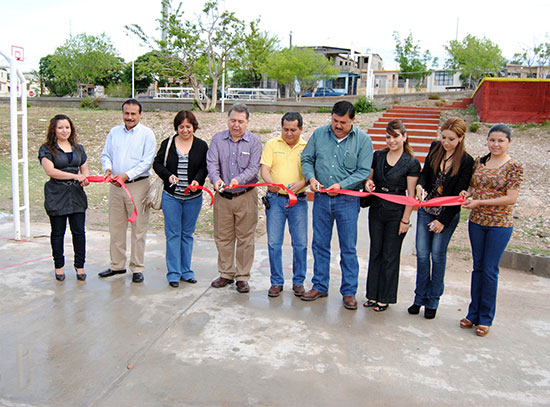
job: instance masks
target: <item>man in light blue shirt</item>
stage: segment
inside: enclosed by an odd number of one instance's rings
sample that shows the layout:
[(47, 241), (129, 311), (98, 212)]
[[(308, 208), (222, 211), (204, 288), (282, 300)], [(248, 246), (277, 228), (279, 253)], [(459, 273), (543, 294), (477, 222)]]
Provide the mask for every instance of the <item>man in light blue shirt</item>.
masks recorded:
[[(142, 112), (141, 104), (136, 99), (128, 99), (122, 106), (124, 124), (112, 128), (107, 137), (105, 145), (101, 155), (101, 163), (106, 176), (119, 177), (126, 185), (133, 197), (138, 214), (137, 218), (131, 225), (131, 250), (129, 266), (133, 273), (132, 282), (139, 283), (143, 281), (145, 241), (149, 217), (149, 208), (144, 207), (142, 202), (149, 189), (149, 178), (156, 148), (156, 141), (153, 131), (140, 123)], [(132, 215), (133, 204), (118, 182), (113, 182), (110, 187), (109, 198), (109, 222), (111, 267), (99, 273), (99, 277), (108, 277), (126, 272), (126, 247), (128, 218)]]
[(315, 195), (313, 207), (313, 235), (312, 250), (314, 258), (314, 274), (312, 279), (313, 287), (302, 296), (301, 300), (310, 301), (327, 296), (330, 276), (330, 245), (334, 221), (336, 223), (340, 246), (340, 263), (342, 274), (340, 293), (342, 294), (344, 307), (348, 309), (357, 309), (356, 293), (359, 268), (356, 251), (358, 214), (360, 209), (359, 198), (334, 192), (324, 193), (315, 192), (321, 189), (336, 190), (341, 189), (360, 190), (364, 182), (370, 174), (373, 154), (372, 141), (368, 135), (354, 126), (355, 112), (353, 105), (346, 101), (340, 101), (333, 106), (331, 124), (315, 130), (302, 153), (302, 172)]

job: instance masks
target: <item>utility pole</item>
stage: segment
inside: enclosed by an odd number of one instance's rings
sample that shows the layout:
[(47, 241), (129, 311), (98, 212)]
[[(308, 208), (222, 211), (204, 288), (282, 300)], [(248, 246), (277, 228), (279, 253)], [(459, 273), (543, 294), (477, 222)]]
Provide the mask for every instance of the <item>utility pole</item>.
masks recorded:
[[(167, 16), (168, 14), (168, 2), (163, 0), (161, 0), (162, 8), (162, 15)], [(166, 41), (167, 34), (165, 28), (162, 29), (161, 37), (162, 41)]]
[(292, 33), (293, 35), (292, 31), (290, 31), (289, 36), (289, 41), (290, 39), (289, 43), (289, 47), (292, 48)]

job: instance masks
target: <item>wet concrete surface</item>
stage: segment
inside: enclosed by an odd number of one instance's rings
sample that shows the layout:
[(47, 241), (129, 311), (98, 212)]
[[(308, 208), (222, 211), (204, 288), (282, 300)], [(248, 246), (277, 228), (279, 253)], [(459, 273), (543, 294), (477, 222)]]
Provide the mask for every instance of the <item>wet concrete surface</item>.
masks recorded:
[[(12, 223), (0, 223), (0, 406), (19, 407), (67, 406), (364, 406), (461, 406), (469, 404), (488, 406), (550, 406), (550, 279), (502, 268), (495, 324), (486, 338), (478, 338), (472, 330), (461, 330), (457, 323), (465, 314), (469, 296), (469, 276), (466, 262), (450, 253), (445, 291), (435, 320), (409, 315), (406, 310), (412, 301), (415, 275), (414, 256), (403, 255), (398, 302), (381, 314), (361, 306), (355, 311), (344, 310), (339, 292), (340, 277), (337, 252), (332, 256), (330, 297), (311, 302), (302, 301), (291, 293), (291, 249), (284, 248), (284, 262), (287, 284), (281, 297), (268, 299), (269, 271), (266, 243), (258, 242), (248, 295), (238, 293), (233, 285), (220, 289), (210, 288), (210, 282), (217, 277), (215, 244), (210, 240), (196, 240), (193, 265), (199, 283), (193, 285), (184, 283), (177, 289), (169, 287), (165, 279), (164, 236), (150, 234), (147, 241), (145, 283), (133, 285), (130, 273), (101, 280), (96, 274), (108, 266), (108, 232), (88, 230), (87, 282), (78, 282), (71, 267), (66, 266), (67, 278), (63, 283), (55, 280), (50, 252), (48, 224), (34, 223), (31, 228), (33, 237), (21, 242), (12, 241)], [(369, 249), (362, 244), (359, 251), (361, 270), (357, 300), (363, 300)], [(73, 264), (69, 231), (66, 241), (67, 264)], [(306, 288), (310, 287), (313, 264), (310, 251)]]

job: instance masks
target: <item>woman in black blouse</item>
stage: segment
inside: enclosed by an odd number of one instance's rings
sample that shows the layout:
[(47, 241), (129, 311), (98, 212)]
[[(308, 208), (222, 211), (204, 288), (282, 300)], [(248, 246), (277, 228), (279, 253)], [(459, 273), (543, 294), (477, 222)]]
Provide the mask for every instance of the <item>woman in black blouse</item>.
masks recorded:
[(83, 187), (89, 184), (87, 177), (89, 173), (86, 154), (82, 145), (77, 143), (76, 131), (73, 123), (67, 115), (56, 115), (50, 122), (46, 137), (46, 142), (39, 148), (39, 159), (44, 170), (50, 179), (45, 185), (44, 191), (45, 201), (44, 205), (51, 222), (51, 243), (55, 269), (55, 278), (60, 281), (65, 280), (64, 266), (65, 262), (64, 253), (64, 237), (68, 219), (71, 230), (74, 250), (74, 266), (76, 270), (78, 280), (82, 281), (86, 279), (86, 275), (84, 271), (85, 255), (85, 212), (87, 208), (87, 198)]
[[(206, 158), (208, 147), (204, 141), (194, 136), (194, 132), (200, 127), (193, 113), (189, 111), (180, 111), (174, 118), (174, 128), (177, 134), (163, 141), (157, 153), (153, 167), (158, 176), (164, 180), (164, 188), (162, 205), (165, 221), (167, 277), (170, 286), (178, 288), (180, 280), (190, 283), (196, 283), (194, 271), (190, 269), (193, 246), (193, 235), (202, 204), (202, 191), (194, 187), (203, 185), (207, 175)], [(190, 191), (187, 195), (183, 192), (189, 185)], [(168, 154), (164, 165), (165, 155), (168, 144)]]
[[(363, 303), (365, 307), (371, 307), (378, 312), (384, 311), (392, 304), (397, 302), (397, 295), (401, 247), (404, 238), (410, 226), (410, 217), (412, 210), (412, 206), (405, 206), (389, 202), (374, 196), (369, 212), (370, 253), (366, 290), (367, 301)], [(387, 124), (386, 131), (387, 149), (375, 151), (372, 164), (372, 170), (369, 178), (365, 183), (365, 191), (412, 196), (418, 178), (420, 174), (420, 163), (415, 157), (408, 141), (405, 127), (400, 120), (394, 119)]]
[[(417, 254), (417, 274), (414, 304), (407, 309), (410, 314), (418, 314), (421, 306), (425, 306), (424, 316), (428, 319), (435, 318), (440, 298), (444, 290), (444, 282), (447, 248), (453, 233), (457, 226), (460, 218), (460, 205), (456, 206), (418, 208), (417, 220), (416, 248)], [(433, 142), (427, 157), (416, 188), (417, 199), (430, 199), (442, 196), (457, 196), (462, 191), (467, 189), (472, 175), (474, 160), (465, 150), (465, 142), (466, 124), (462, 118), (450, 118), (440, 127), (440, 140)]]

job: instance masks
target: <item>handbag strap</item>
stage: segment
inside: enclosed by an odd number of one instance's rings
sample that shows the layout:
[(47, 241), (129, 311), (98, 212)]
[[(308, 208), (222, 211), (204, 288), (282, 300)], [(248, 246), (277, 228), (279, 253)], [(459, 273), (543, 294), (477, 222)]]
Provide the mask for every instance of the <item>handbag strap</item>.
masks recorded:
[(171, 146), (174, 137), (172, 134), (169, 138), (169, 140), (166, 149), (164, 159), (164, 165), (162, 166), (166, 167), (167, 158), (169, 150)]

